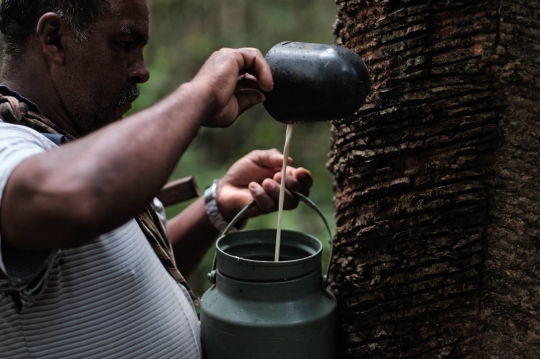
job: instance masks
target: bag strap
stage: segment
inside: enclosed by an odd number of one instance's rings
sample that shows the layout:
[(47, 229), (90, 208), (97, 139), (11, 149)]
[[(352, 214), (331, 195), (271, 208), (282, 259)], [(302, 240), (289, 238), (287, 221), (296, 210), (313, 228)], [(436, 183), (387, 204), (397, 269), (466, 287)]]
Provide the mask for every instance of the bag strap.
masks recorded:
[[(24, 126), (35, 130), (53, 141), (53, 142), (58, 141), (62, 144), (68, 141), (77, 139), (74, 136), (60, 128), (44, 116), (38, 113), (29, 110), (27, 104), (12, 96), (8, 96), (0, 95), (0, 118), (8, 123)], [(47, 135), (57, 135), (48, 137), (50, 136)]]

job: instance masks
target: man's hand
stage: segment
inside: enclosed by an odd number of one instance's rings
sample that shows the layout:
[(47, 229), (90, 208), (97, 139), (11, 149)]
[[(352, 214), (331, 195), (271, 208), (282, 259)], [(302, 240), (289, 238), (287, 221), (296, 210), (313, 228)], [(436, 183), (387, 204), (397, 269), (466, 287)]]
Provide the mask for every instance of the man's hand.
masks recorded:
[(259, 50), (252, 48), (244, 48), (240, 49), (222, 49), (214, 53), (204, 64), (190, 84), (195, 86), (196, 91), (209, 99), (210, 103), (208, 115), (202, 126), (211, 127), (228, 127), (235, 121), (238, 116), (251, 107), (265, 101), (265, 97), (261, 90), (267, 92), (272, 91), (273, 85), (271, 70), (264, 57)]
[[(253, 151), (235, 163), (220, 181), (217, 188), (217, 203), (223, 218), (229, 221), (233, 219), (235, 215), (249, 203), (255, 199), (257, 205), (248, 213), (248, 217), (254, 217), (260, 214), (267, 213), (277, 210), (278, 206), (280, 185), (282, 177), (281, 173), (283, 156), (277, 149), (262, 151)], [(294, 209), (298, 204), (298, 199), (289, 191), (296, 191), (308, 196), (313, 180), (310, 172), (303, 168), (287, 167), (285, 203), (284, 201), (284, 209)], [(293, 161), (289, 158), (289, 164)]]
[[(279, 192), (279, 186), (281, 182), (281, 171), (283, 156), (277, 149), (262, 151), (254, 151), (242, 158), (233, 165), (219, 182), (217, 187), (216, 200), (220, 211), (225, 220), (230, 221), (249, 203), (255, 199), (257, 204), (246, 216), (253, 217), (263, 213), (268, 213), (276, 210), (278, 206)], [(212, 246), (219, 233), (210, 221), (205, 211), (204, 198), (200, 198), (187, 209), (183, 211), (177, 216), (168, 221), (168, 231), (173, 246), (177, 264), (181, 272), (185, 275), (189, 275), (199, 264), (207, 250)], [(297, 207), (298, 201), (289, 191), (293, 190), (308, 196), (313, 180), (310, 173), (307, 169), (287, 167), (286, 192), (284, 208), (291, 209)], [(293, 162), (289, 158), (289, 163)]]

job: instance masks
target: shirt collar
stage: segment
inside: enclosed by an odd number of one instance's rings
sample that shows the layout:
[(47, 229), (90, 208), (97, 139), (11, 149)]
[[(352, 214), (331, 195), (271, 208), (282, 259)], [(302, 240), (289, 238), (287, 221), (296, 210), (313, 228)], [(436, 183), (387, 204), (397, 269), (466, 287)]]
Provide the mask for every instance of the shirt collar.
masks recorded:
[(17, 98), (18, 100), (27, 104), (30, 111), (42, 114), (42, 113), (39, 108), (35, 103), (21, 95), (17, 92), (5, 85), (0, 85), (0, 93), (4, 95), (11, 96)]

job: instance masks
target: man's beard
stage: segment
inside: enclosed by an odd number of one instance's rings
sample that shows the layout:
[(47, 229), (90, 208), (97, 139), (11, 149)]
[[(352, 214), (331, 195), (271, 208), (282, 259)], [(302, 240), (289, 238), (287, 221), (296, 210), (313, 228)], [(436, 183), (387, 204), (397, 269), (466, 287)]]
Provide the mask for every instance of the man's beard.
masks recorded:
[(121, 92), (119, 97), (115, 104), (113, 103), (105, 109), (101, 109), (98, 113), (94, 113), (93, 117), (98, 119), (99, 127), (102, 127), (118, 120), (122, 119), (123, 113), (119, 113), (119, 107), (131, 102), (133, 102), (139, 97), (140, 93), (138, 86), (135, 84), (127, 84)]
[[(119, 107), (136, 100), (140, 94), (137, 84), (127, 84), (121, 92), (119, 98), (105, 107), (99, 107), (92, 103), (88, 103), (80, 107), (71, 107), (67, 109), (68, 114), (72, 119), (78, 131), (83, 134), (87, 134), (116, 121), (121, 119), (123, 114), (119, 113)], [(66, 101), (66, 103), (78, 103), (74, 101)]]
[(139, 97), (140, 93), (138, 86), (135, 84), (128, 84), (122, 91), (120, 98), (117, 104), (119, 106), (123, 105), (129, 102), (133, 102), (134, 101)]

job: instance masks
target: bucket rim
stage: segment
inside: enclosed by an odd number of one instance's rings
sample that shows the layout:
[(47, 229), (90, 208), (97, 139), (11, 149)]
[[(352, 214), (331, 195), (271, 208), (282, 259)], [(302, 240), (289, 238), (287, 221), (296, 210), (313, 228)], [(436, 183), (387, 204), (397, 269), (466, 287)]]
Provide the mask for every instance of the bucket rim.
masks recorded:
[[(282, 231), (282, 237), (280, 258), (278, 262), (273, 261), (274, 255), (276, 229), (258, 229), (247, 231), (235, 232), (219, 239), (217, 246), (215, 270), (229, 277), (241, 280), (265, 282), (272, 281), (281, 281), (302, 276), (321, 268), (322, 254), (322, 244), (319, 239), (311, 235), (296, 231)], [(269, 260), (260, 260), (260, 258)]]
[[(247, 264), (253, 264), (259, 266), (281, 267), (283, 266), (300, 264), (311, 260), (322, 254), (323, 248), (322, 242), (316, 237), (310, 234), (298, 231), (282, 229), (282, 238), (281, 246), (287, 247), (287, 243), (290, 243), (290, 237), (286, 235), (293, 235), (300, 237), (308, 238), (314, 242), (318, 247), (312, 254), (298, 259), (274, 261), (275, 260), (258, 260), (245, 258), (232, 255), (226, 252), (227, 248), (223, 248), (220, 245), (222, 241), (235, 239), (233, 237), (244, 236), (255, 233), (276, 233), (277, 229), (250, 229), (221, 236), (216, 242), (216, 251), (228, 259), (233, 259), (239, 262), (244, 262)], [(247, 245), (254, 244), (255, 241), (249, 242), (244, 241), (243, 244)], [(268, 244), (275, 244), (275, 242), (267, 241)], [(259, 240), (259, 244), (264, 243), (264, 241)]]

